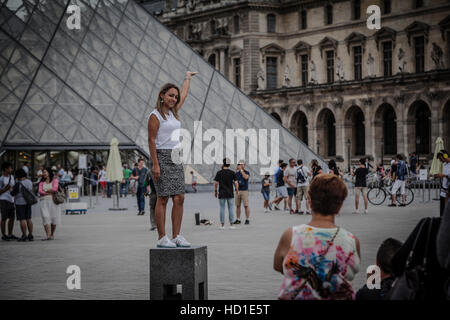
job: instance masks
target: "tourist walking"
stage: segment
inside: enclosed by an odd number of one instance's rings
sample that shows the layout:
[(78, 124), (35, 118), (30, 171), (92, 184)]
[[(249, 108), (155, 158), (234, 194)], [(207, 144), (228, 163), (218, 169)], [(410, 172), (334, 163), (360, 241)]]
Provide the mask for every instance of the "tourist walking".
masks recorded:
[(92, 167), (91, 170), (90, 178), (90, 182), (92, 189), (92, 195), (95, 196), (96, 196), (97, 189), (98, 183), (98, 178), (99, 180), (98, 173), (98, 168), (96, 167)]
[(53, 196), (58, 190), (59, 183), (58, 179), (50, 168), (48, 168), (43, 171), (43, 175), (39, 185), (40, 205), (42, 218), (46, 236), (43, 240), (53, 240), (57, 225), (61, 224), (61, 212), (60, 205), (55, 204), (53, 200)]
[(413, 176), (413, 178), (416, 178), (417, 174), (417, 168), (418, 160), (415, 152), (412, 152), (409, 160), (410, 170)]
[(264, 212), (267, 213), (269, 209), (272, 210), (270, 203), (269, 204), (270, 198), (270, 188), (272, 184), (270, 177), (270, 173), (268, 172), (266, 172), (261, 182), (261, 192), (263, 196), (264, 200)]
[(335, 160), (331, 159), (328, 164), (329, 169), (329, 173), (332, 174), (333, 174), (343, 179), (344, 177), (344, 175), (342, 171), (338, 168), (336, 163)]
[[(165, 84), (161, 89), (158, 95), (158, 99), (156, 109), (152, 112), (148, 122), (148, 131), (149, 147), (152, 165), (152, 173), (158, 198), (156, 206), (156, 219), (158, 231), (158, 239), (157, 246), (170, 248), (179, 247), (191, 247), (190, 243), (180, 234), (182, 220), (185, 188), (185, 181), (183, 165), (179, 157), (181, 152), (178, 149), (181, 124), (178, 112), (188, 95), (191, 77), (197, 74), (197, 72), (187, 72), (181, 91), (175, 84)], [(166, 208), (170, 196), (173, 200), (172, 215), (172, 240), (166, 236), (165, 228)]]
[[(19, 239), (13, 235), (13, 231), (15, 218), (15, 210), (14, 199), (11, 192), (15, 184), (14, 176), (12, 175), (13, 171), (13, 167), (12, 163), (8, 162), (3, 162), (1, 167), (2, 171), (2, 175), (0, 178), (0, 205), (1, 219), (0, 223), (2, 236), (2, 240), (7, 241), (14, 240)], [(8, 234), (6, 234), (6, 224), (8, 221)]]
[(319, 164), (317, 159), (313, 159), (311, 162), (312, 177), (313, 180), (317, 175), (324, 173), (321, 166)]
[(450, 158), (448, 153), (446, 150), (442, 150), (437, 154), (437, 158), (443, 163), (443, 173), (436, 174), (435, 177), (443, 179), (442, 180), (440, 194), (440, 215), (442, 218), (444, 210), (449, 198), (450, 192), (449, 188), (450, 182)]
[[(27, 203), (26, 198), (24, 195), (24, 188), (26, 188), (29, 193), (33, 194), (33, 185), (31, 181), (27, 178), (27, 174), (24, 169), (18, 169), (15, 174), (17, 181), (13, 188), (12, 195), (15, 196), (16, 217), (20, 224), (22, 235), (17, 241), (34, 241), (33, 232), (33, 224), (31, 218), (32, 211), (31, 210), (31, 205)], [(28, 230), (28, 236), (27, 233), (27, 228)]]
[(297, 163), (297, 183), (296, 206), (296, 213), (303, 214), (303, 212), (301, 209), (301, 204), (303, 199), (305, 200), (306, 214), (310, 214), (309, 204), (308, 203), (307, 198), (309, 182), (309, 178), (312, 174), (308, 167), (304, 165), (302, 160), (298, 158)]
[(290, 159), (289, 160), (289, 164), (286, 168), (284, 172), (284, 176), (283, 178), (287, 188), (288, 196), (288, 207), (291, 215), (292, 214), (297, 213), (293, 210), (292, 203), (292, 199), (296, 196), (297, 190), (297, 173), (296, 160), (292, 158)]
[(277, 183), (276, 184), (276, 198), (269, 204), (274, 205), (274, 210), (280, 210), (279, 206), (278, 205), (283, 199), (287, 199), (288, 197), (287, 186), (286, 188), (284, 177), (284, 172), (287, 168), (287, 164), (283, 162), (280, 166), (280, 170), (277, 173), (276, 179)]
[(157, 229), (156, 218), (156, 206), (157, 198), (156, 189), (153, 180), (151, 176), (150, 171), (148, 171), (146, 177), (146, 186), (147, 190), (146, 195), (149, 196), (150, 218), (150, 231)]
[(123, 180), (121, 184), (120, 185), (120, 197), (127, 197), (128, 193), (129, 193), (130, 177), (133, 171), (128, 168), (128, 164), (124, 163), (123, 164)]
[(347, 194), (347, 188), (344, 182), (333, 174), (322, 174), (313, 179), (310, 184), (308, 194), (308, 199), (312, 212), (311, 222), (287, 229), (282, 235), (274, 256), (274, 269), (282, 274), (284, 278), (277, 297), (282, 300), (350, 300), (356, 297), (351, 283), (360, 267), (360, 249), (359, 240), (351, 233), (335, 224), (335, 217), (340, 211)]
[(364, 213), (367, 214), (368, 212), (367, 184), (367, 180), (368, 170), (365, 164), (364, 159), (360, 159), (360, 163), (359, 167), (354, 172), (351, 168), (351, 175), (356, 177), (355, 180), (355, 209), (354, 214), (358, 214), (359, 200), (360, 194), (362, 194), (364, 202)]
[(197, 177), (192, 170), (190, 173), (192, 177), (192, 181), (191, 183), (194, 194), (195, 193), (197, 192), (196, 186), (197, 184)]
[(387, 206), (394, 207), (396, 207), (396, 194), (399, 189), (402, 196), (402, 202), (399, 206), (403, 207), (406, 206), (406, 180), (408, 173), (408, 169), (406, 164), (404, 163), (402, 154), (401, 156), (399, 153), (396, 157), (397, 161), (394, 184), (391, 190), (391, 195), (392, 203)]
[[(277, 178), (279, 175), (280, 170), (281, 172), (281, 166), (284, 162), (285, 161), (281, 159), (279, 160), (278, 161), (278, 167), (275, 168), (274, 173), (274, 183), (276, 188), (277, 182), (278, 184)], [(284, 199), (284, 210), (286, 211), (288, 210), (287, 199), (288, 199), (287, 197), (282, 199)], [(281, 176), (282, 179), (285, 176)], [(278, 208), (277, 210), (279, 210)]]
[(233, 186), (236, 190), (237, 195), (240, 193), (236, 173), (230, 169), (230, 163), (229, 159), (223, 159), (223, 165), (221, 170), (217, 172), (214, 181), (214, 196), (219, 199), (220, 211), (220, 220), (221, 224), (220, 229), (225, 229), (225, 207), (227, 204), (228, 208), (229, 228), (234, 230), (233, 222), (234, 224), (234, 214), (233, 210), (234, 206), (233, 200), (234, 197)]
[(238, 182), (239, 186), (239, 191), (236, 195), (235, 199), (237, 219), (236, 218), (235, 224), (241, 224), (240, 218), (241, 214), (241, 204), (245, 205), (244, 206), (246, 219), (245, 222), (246, 226), (250, 223), (249, 218), (250, 214), (249, 203), (249, 197), (248, 184), (250, 173), (249, 171), (245, 170), (245, 161), (240, 161), (237, 166), (236, 171), (236, 178)]
[(138, 161), (138, 167), (134, 169), (133, 168), (131, 179), (135, 180), (137, 205), (138, 205), (138, 211), (137, 215), (144, 215), (145, 213), (145, 199), (146, 187), (145, 183), (146, 181), (146, 177), (148, 169), (144, 167), (144, 159), (140, 158)]
[(103, 165), (102, 168), (99, 173), (99, 183), (101, 187), (102, 194), (102, 198), (104, 198), (106, 197), (107, 185), (106, 169)]

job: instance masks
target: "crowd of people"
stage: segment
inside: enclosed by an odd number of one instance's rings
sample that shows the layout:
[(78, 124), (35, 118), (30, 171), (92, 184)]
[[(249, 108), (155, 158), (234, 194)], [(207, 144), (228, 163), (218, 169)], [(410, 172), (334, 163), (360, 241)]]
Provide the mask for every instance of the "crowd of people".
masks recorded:
[[(34, 241), (33, 231), (32, 214), (31, 206), (39, 201), (42, 221), (46, 235), (43, 240), (53, 240), (55, 235), (56, 228), (61, 222), (61, 213), (60, 202), (53, 196), (61, 191), (59, 175), (57, 171), (50, 168), (41, 168), (39, 174), (39, 178), (37, 182), (39, 199), (37, 198), (34, 190), (32, 181), (28, 178), (29, 172), (22, 168), (16, 170), (15, 172), (12, 164), (8, 162), (4, 162), (1, 167), (2, 171), (2, 175), (0, 181), (0, 199), (1, 225), (2, 241), (9, 241), (15, 240), (22, 241)], [(16, 237), (13, 233), (15, 218), (19, 221), (22, 234), (20, 238)], [(8, 227), (6, 231), (6, 223)]]

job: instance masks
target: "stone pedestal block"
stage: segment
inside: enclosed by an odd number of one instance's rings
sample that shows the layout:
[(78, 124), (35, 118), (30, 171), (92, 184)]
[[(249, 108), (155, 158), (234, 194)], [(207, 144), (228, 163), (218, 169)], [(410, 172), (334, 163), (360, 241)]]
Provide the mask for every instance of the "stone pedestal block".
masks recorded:
[(158, 248), (150, 249), (150, 300), (169, 300), (173, 299), (188, 300), (208, 300), (207, 270), (207, 246), (193, 246), (189, 248), (172, 248), (174, 249)]

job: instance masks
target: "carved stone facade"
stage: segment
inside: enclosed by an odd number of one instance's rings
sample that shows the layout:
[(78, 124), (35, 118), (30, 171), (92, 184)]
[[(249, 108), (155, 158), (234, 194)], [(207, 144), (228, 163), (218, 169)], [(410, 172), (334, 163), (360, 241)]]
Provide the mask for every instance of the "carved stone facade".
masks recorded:
[[(242, 90), (302, 139), (312, 149), (325, 158), (345, 159), (345, 169), (349, 159), (354, 163), (363, 155), (369, 155), (379, 162), (382, 158), (387, 163), (395, 153), (407, 154), (417, 151), (421, 160), (431, 159), (437, 136), (443, 137), (446, 149), (450, 149), (450, 4), (448, 0), (425, 0), (422, 7), (416, 9), (414, 0), (395, 1), (361, 0), (360, 19), (354, 20), (354, 1), (348, 0), (259, 1), (223, 0), (178, 1), (178, 6), (157, 16), (234, 83), (240, 85)], [(377, 3), (381, 9), (381, 30), (369, 30), (366, 24), (366, 8)], [(325, 8), (330, 5), (332, 9), (331, 25)], [(383, 5), (390, 1), (390, 11)]]

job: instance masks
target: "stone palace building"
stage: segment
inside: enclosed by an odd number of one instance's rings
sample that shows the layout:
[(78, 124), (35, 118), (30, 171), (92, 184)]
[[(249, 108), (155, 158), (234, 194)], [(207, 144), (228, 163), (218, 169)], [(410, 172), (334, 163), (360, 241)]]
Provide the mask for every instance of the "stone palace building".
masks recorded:
[[(349, 165), (348, 158), (354, 165), (361, 156), (371, 156), (379, 163), (383, 157), (385, 164), (397, 153), (407, 155), (415, 150), (422, 160), (431, 160), (437, 136), (443, 137), (446, 149), (450, 148), (450, 0), (279, 0), (234, 0), (142, 1), (143, 5), (234, 83), (325, 159), (345, 160), (344, 169)], [(377, 5), (381, 15), (379, 29), (374, 29), (368, 21), (373, 12), (366, 13), (369, 5)]]

